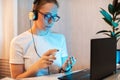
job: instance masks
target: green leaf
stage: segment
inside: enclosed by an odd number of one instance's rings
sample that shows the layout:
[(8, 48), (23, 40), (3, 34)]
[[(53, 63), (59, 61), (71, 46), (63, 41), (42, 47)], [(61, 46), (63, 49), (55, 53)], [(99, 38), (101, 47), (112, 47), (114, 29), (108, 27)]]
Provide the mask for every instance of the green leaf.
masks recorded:
[(120, 21), (119, 19), (117, 23), (119, 23)]
[(116, 33), (115, 36), (118, 37), (120, 36), (120, 31)]
[(115, 11), (118, 12), (120, 11), (120, 4), (119, 2), (115, 8)]
[(118, 11), (117, 10), (116, 15), (119, 15), (120, 13), (120, 11)]
[(115, 21), (116, 20), (120, 20), (120, 17), (116, 17)]
[(118, 38), (116, 39), (120, 38), (120, 36), (119, 34), (116, 38)]
[(109, 12), (113, 15), (114, 15), (115, 11), (114, 6), (111, 4), (109, 4), (108, 7)]
[(103, 33), (106, 35), (110, 37), (111, 37), (111, 35), (106, 33)]
[(120, 37), (120, 35), (119, 35), (115, 38), (117, 38), (117, 43), (119, 41)]
[(118, 0), (113, 0), (113, 6), (116, 7), (118, 3)]
[(115, 37), (115, 32), (111, 32), (111, 37)]
[(114, 28), (118, 27), (119, 24), (115, 22), (112, 21), (112, 24)]
[(115, 28), (116, 31), (120, 29), (119, 28)]
[(112, 18), (110, 14), (109, 16), (109, 13), (105, 11), (105, 10), (101, 8), (102, 10), (99, 12), (110, 22), (112, 22)]
[(119, 41), (120, 37), (118, 38), (117, 39), (117, 43)]
[(102, 19), (111, 26), (112, 26), (111, 22), (110, 22), (105, 18)]
[(117, 17), (120, 13), (120, 3), (118, 3), (115, 9)]
[(110, 32), (112, 31), (104, 30), (100, 30), (102, 31), (99, 31), (95, 34), (103, 33)]

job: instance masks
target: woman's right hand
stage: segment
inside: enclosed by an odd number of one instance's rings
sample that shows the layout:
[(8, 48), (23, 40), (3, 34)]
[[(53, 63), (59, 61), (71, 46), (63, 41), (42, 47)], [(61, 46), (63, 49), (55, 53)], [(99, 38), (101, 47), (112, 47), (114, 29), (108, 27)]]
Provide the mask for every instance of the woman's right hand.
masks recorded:
[(43, 54), (39, 60), (34, 64), (34, 68), (35, 66), (37, 70), (38, 68), (38, 70), (41, 69), (46, 68), (53, 63), (54, 60), (56, 59), (55, 54), (55, 53), (59, 51), (56, 49), (51, 49), (49, 50)]
[(41, 58), (35, 63), (31, 66), (30, 66), (28, 70), (24, 71), (24, 64), (10, 64), (11, 68), (10, 66), (12, 72), (11, 73), (13, 74), (11, 74), (13, 78), (23, 78), (28, 77), (35, 76), (36, 72), (40, 69), (46, 68), (54, 62), (52, 61), (56, 59), (55, 54), (58, 50), (56, 49), (50, 49), (52, 50), (48, 50), (46, 53), (45, 52), (43, 56), (41, 56)]

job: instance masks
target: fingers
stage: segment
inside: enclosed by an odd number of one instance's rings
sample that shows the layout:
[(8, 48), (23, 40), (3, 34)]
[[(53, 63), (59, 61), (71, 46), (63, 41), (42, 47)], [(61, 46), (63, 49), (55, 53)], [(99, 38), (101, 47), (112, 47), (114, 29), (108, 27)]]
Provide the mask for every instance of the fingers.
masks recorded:
[(48, 65), (50, 65), (54, 62), (52, 61), (45, 61), (45, 63)]
[(45, 66), (43, 67), (49, 67), (47, 66), (52, 65), (53, 61), (56, 59), (55, 55), (50, 55), (56, 52), (58, 50), (56, 49), (51, 49), (53, 50), (49, 50), (42, 56), (41, 56), (40, 60), (41, 60), (43, 65)]
[(49, 60), (55, 60), (57, 58), (53, 55), (49, 56), (42, 56), (42, 60), (43, 59), (48, 61)]
[(55, 61), (56, 57), (54, 56), (42, 56), (41, 58), (44, 64), (51, 65), (53, 62), (54, 59)]
[(69, 58), (69, 60), (68, 65), (69, 65), (73, 66), (76, 62), (76, 60), (73, 56)]
[(53, 55), (60, 50), (56, 49), (51, 49), (47, 51), (44, 55), (44, 56), (48, 56)]
[(75, 57), (71, 57), (72, 66), (75, 65), (76, 61), (76, 58)]
[(67, 62), (67, 66), (71, 66), (72, 63), (71, 58), (72, 57), (69, 57)]
[(65, 63), (66, 66), (72, 66), (76, 63), (76, 59), (73, 57), (68, 57), (68, 58)]
[(56, 57), (53, 55), (52, 55), (48, 57), (50, 61), (51, 60), (56, 60)]
[(68, 58), (62, 66), (63, 69), (67, 68), (68, 64), (70, 58)]
[(71, 56), (69, 60), (70, 62), (68, 63), (72, 64), (73, 60)]
[(70, 63), (70, 57), (68, 57), (68, 59), (66, 61), (67, 67)]

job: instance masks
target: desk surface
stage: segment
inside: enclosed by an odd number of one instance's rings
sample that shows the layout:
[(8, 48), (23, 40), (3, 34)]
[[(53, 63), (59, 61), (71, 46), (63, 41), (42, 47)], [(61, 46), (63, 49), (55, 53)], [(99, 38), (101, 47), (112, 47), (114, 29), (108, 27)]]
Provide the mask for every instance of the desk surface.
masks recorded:
[(118, 71), (117, 72), (117, 73), (107, 77), (108, 78), (102, 79), (105, 80), (120, 80), (120, 70)]
[[(56, 74), (44, 76), (38, 77), (33, 77), (20, 79), (18, 80), (59, 80), (57, 79), (59, 76), (66, 75), (63, 73), (59, 73), (61, 74)], [(102, 80), (120, 80), (120, 71), (117, 71), (117, 73), (108, 77)], [(15, 79), (7, 78), (5, 78), (3, 79), (0, 80), (13, 80)], [(74, 72), (76, 72), (75, 70)]]

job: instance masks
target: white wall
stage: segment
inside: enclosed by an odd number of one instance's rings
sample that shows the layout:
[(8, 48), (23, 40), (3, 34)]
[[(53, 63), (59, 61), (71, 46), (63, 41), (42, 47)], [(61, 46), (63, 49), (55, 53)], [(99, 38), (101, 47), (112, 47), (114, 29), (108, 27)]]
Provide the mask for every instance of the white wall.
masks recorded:
[[(2, 31), (3, 28), (1, 27), (3, 26), (2, 21), (3, 23), (2, 18), (2, 0), (0, 0), (0, 53), (2, 53), (3, 42), (3, 38), (2, 40), (3, 35), (1, 34), (3, 34)], [(2, 56), (2, 54), (0, 54), (0, 59)]]
[(11, 40), (17, 33), (16, 28), (18, 27), (16, 25), (17, 21), (13, 19), (15, 19), (17, 18), (17, 17), (15, 13), (16, 12), (18, 12), (14, 9), (17, 7), (16, 2), (18, 1), (14, 0), (0, 0), (0, 58), (9, 58), (9, 49)]
[(29, 22), (28, 18), (29, 20), (28, 15), (29, 11), (32, 11), (32, 4), (33, 0), (18, 0), (18, 34), (23, 33), (21, 32), (25, 31), (30, 28)]
[[(52, 29), (57, 32), (62, 33), (66, 36), (68, 49), (69, 55), (75, 56), (77, 59), (77, 64), (76, 64), (74, 69), (77, 69), (89, 67), (90, 63), (90, 39), (94, 38), (105, 37), (107, 36), (101, 34), (97, 35), (96, 34), (97, 31), (105, 29), (109, 29), (110, 28), (108, 24), (105, 23), (102, 19), (103, 16), (101, 15), (99, 11), (100, 11), (100, 7), (101, 7), (107, 10), (107, 7), (109, 3), (112, 3), (112, 0), (77, 0), (59, 0), (60, 5), (59, 12), (60, 17), (61, 15), (61, 20), (57, 23), (56, 23), (54, 28)], [(18, 7), (18, 34), (19, 34), (24, 31), (28, 29), (29, 27), (29, 22), (27, 16), (28, 18), (28, 11), (30, 11), (32, 0), (19, 0)]]
[(90, 66), (90, 39), (94, 38), (103, 37), (107, 37), (103, 35), (96, 35), (96, 32), (100, 30), (110, 28), (108, 24), (107, 24), (102, 20), (102, 16), (99, 11), (100, 11), (100, 7), (107, 9), (107, 5), (111, 2), (113, 1), (111, 0), (93, 0), (67, 0), (63, 1), (61, 0), (60, 3), (61, 3), (60, 10), (60, 14), (62, 18), (60, 22), (54, 27), (54, 31), (55, 30), (64, 34), (65, 34), (66, 38), (67, 38), (67, 42), (68, 46), (69, 54), (75, 56), (77, 59), (77, 66), (76, 64), (75, 69), (85, 68)]

